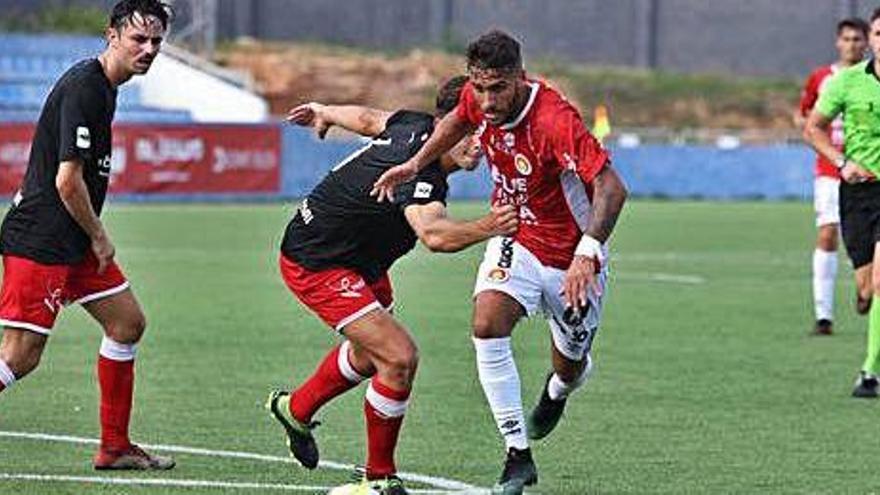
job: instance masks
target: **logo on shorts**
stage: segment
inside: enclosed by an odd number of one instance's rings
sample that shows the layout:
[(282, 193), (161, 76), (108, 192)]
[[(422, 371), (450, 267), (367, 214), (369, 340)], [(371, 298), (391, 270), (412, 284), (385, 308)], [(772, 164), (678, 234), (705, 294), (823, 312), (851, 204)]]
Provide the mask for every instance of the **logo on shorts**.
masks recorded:
[(488, 281), (496, 283), (503, 283), (507, 281), (510, 277), (508, 270), (503, 268), (492, 268), (488, 273), (486, 277)]
[(362, 293), (360, 292), (366, 285), (363, 279), (359, 278), (353, 281), (350, 277), (345, 277), (340, 280), (338, 285), (331, 288), (339, 293), (340, 296), (344, 298), (358, 298), (362, 297)]
[(60, 288), (52, 290), (47, 287), (48, 295), (43, 301), (46, 306), (52, 314), (57, 314), (63, 308), (62, 293), (62, 289)]
[(78, 126), (76, 130), (76, 146), (81, 149), (89, 149), (91, 145), (90, 131), (87, 127), (83, 126)]
[(532, 171), (532, 166), (528, 159), (522, 154), (516, 154), (514, 161), (515, 167), (520, 174), (524, 176), (530, 175)]
[(500, 256), (497, 264), (499, 268), (509, 268), (512, 266), (513, 250), (513, 238), (507, 237), (502, 239), (500, 252)]

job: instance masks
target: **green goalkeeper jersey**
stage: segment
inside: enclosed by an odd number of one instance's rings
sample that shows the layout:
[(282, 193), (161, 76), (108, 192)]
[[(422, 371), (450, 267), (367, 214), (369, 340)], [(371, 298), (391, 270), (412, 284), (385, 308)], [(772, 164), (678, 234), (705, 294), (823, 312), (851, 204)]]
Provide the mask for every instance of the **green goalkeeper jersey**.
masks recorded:
[(826, 118), (832, 119), (843, 112), (844, 132), (844, 147), (847, 156), (880, 178), (880, 80), (875, 72), (872, 59), (843, 70), (831, 78), (821, 93), (815, 109)]

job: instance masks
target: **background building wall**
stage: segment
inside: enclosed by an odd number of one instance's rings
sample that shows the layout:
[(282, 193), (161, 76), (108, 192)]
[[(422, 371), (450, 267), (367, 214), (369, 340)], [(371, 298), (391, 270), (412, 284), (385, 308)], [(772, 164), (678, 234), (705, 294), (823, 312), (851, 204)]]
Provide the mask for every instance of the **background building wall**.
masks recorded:
[[(866, 16), (879, 4), (865, 0), (744, 0), (733, 2), (718, 0), (486, 0), (234, 0), (210, 0), (217, 2), (216, 31), (218, 39), (229, 40), (244, 36), (272, 40), (319, 41), (391, 49), (425, 45), (441, 45), (460, 50), (470, 38), (494, 26), (515, 32), (526, 44), (526, 56), (548, 56), (599, 64), (653, 68), (678, 72), (705, 72), (753, 75), (803, 75), (816, 65), (833, 59), (834, 26), (838, 19), (855, 14)], [(2, 0), (4, 16), (38, 9), (45, 5), (89, 5), (107, 8), (114, 0)], [(183, 26), (188, 16), (188, 1), (177, 0)]]

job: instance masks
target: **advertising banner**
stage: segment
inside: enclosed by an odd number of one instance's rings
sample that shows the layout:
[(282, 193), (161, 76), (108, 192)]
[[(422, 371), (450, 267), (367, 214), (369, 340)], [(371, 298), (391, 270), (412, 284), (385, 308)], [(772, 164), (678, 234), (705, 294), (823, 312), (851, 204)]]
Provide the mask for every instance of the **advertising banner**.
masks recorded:
[[(281, 138), (278, 125), (167, 125), (121, 124), (114, 126), (113, 147), (111, 162), (111, 193), (123, 194), (250, 193), (278, 193), (280, 189)], [(33, 124), (0, 124), (0, 195), (12, 195), (19, 186), (27, 165), (31, 138), (34, 128)]]

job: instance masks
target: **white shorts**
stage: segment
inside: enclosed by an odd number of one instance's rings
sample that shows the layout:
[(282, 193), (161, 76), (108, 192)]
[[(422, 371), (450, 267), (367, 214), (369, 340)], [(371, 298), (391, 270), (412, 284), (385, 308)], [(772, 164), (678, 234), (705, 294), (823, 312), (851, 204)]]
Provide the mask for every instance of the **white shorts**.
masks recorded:
[(825, 225), (840, 224), (839, 203), (839, 180), (831, 177), (823, 176), (817, 176), (814, 182), (814, 208), (816, 215), (816, 226), (820, 227)]
[(554, 345), (561, 354), (574, 361), (579, 361), (589, 356), (593, 339), (600, 323), (604, 296), (608, 278), (607, 264), (601, 271), (597, 281), (603, 295), (588, 294), (590, 307), (586, 316), (578, 326), (571, 326), (564, 322), (565, 301), (561, 293), (566, 271), (545, 266), (529, 251), (511, 238), (495, 237), (488, 242), (483, 260), (479, 268), (473, 296), (485, 291), (494, 290), (507, 294), (520, 303), (530, 317), (540, 310), (548, 320)]

